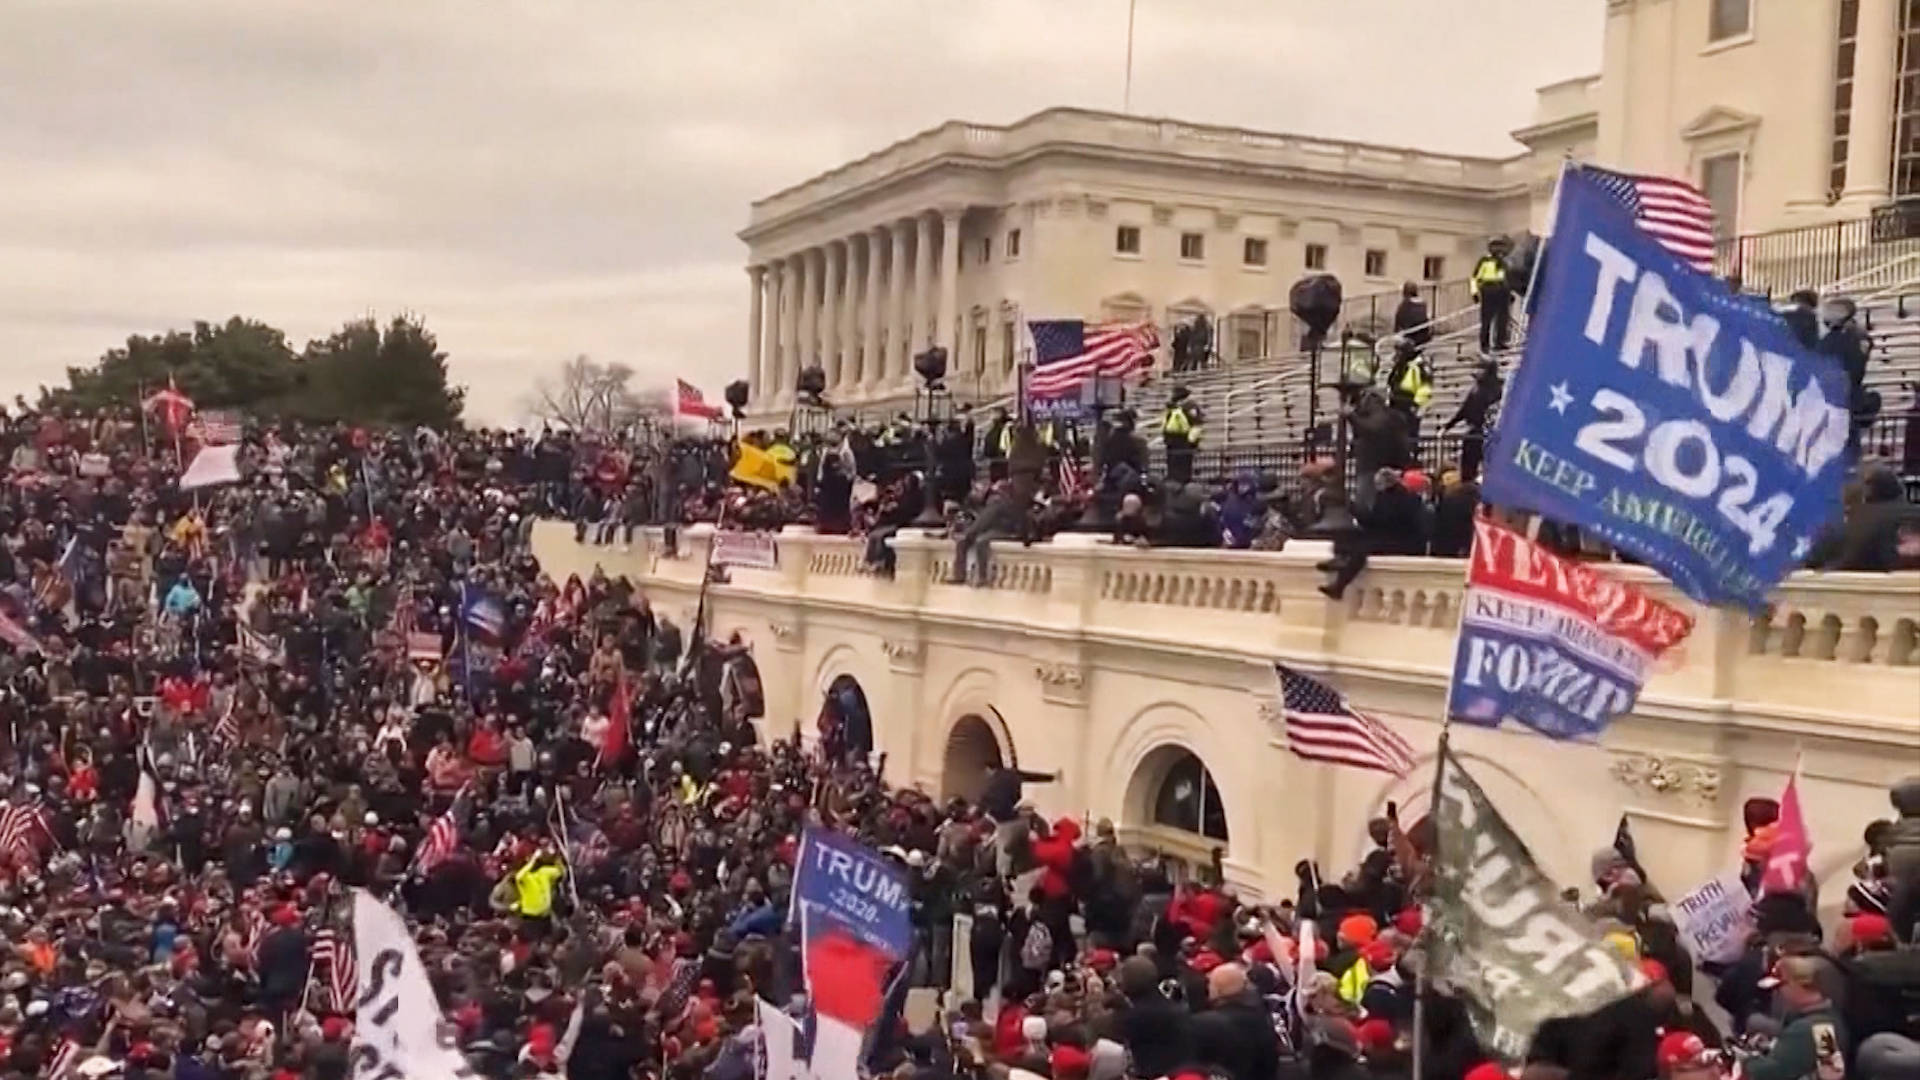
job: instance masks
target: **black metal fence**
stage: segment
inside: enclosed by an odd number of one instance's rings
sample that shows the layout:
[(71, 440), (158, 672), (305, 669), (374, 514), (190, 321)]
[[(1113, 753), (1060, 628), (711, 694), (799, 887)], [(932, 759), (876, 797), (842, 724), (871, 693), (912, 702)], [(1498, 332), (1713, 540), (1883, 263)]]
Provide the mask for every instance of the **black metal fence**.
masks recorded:
[(1743, 290), (1779, 297), (1804, 288), (1811, 289), (1856, 276), (1899, 257), (1920, 253), (1920, 238), (1907, 235), (1909, 230), (1892, 228), (1878, 216), (1723, 239), (1716, 246), (1716, 273), (1737, 281)]

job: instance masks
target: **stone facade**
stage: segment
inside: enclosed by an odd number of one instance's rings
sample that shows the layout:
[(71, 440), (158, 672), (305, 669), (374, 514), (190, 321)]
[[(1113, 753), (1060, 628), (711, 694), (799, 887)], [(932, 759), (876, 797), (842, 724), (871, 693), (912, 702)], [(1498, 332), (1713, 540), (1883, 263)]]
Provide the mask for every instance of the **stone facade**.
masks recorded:
[[(859, 541), (790, 530), (780, 536), (779, 571), (732, 569), (730, 582), (711, 589), (712, 632), (742, 635), (760, 666), (768, 707), (762, 737), (812, 736), (823, 693), (839, 677), (852, 676), (866, 695), (889, 780), (938, 794), (974, 794), (992, 760), (1061, 776), (1028, 792), (1045, 814), (1112, 819), (1128, 842), (1204, 865), (1210, 846), (1222, 845), (1229, 879), (1251, 895), (1291, 895), (1297, 859), (1349, 866), (1367, 847), (1365, 823), (1389, 802), (1424, 807), (1462, 597), (1461, 563), (1444, 560), (1377, 558), (1342, 605), (1318, 595), (1313, 544), (1280, 553), (1124, 549), (1067, 537), (1029, 548), (998, 545), (991, 588), (944, 585), (951, 544), (910, 533), (897, 538), (898, 574), (887, 580), (862, 572)], [(1920, 770), (1920, 579), (1912, 575), (1797, 574), (1764, 618), (1697, 607), (1698, 629), (1651, 681), (1635, 713), (1614, 723), (1598, 745), (1556, 743), (1528, 733), (1455, 728), (1451, 742), (1550, 872), (1564, 884), (1584, 883), (1589, 854), (1609, 843), (1621, 813), (1629, 814), (1651, 877), (1673, 895), (1736, 858), (1744, 798), (1777, 795), (1799, 760), (1817, 873), (1841, 876), (1860, 855), (1861, 828), (1888, 813), (1887, 785)], [(1323, 676), (1422, 750), (1421, 762), (1407, 779), (1304, 762), (1289, 754), (1275, 703), (1275, 660)], [(544, 522), (535, 531), (535, 553), (549, 573), (629, 575), (661, 614), (690, 626), (711, 534), (702, 526), (683, 531), (677, 558), (664, 556), (656, 535), (637, 536), (632, 550), (574, 544), (569, 526)], [(1198, 802), (1216, 835), (1168, 825), (1168, 815)], [(1620, 568), (1622, 574), (1652, 583), (1649, 571)], [(1822, 900), (1837, 906), (1845, 890), (1829, 888)]]

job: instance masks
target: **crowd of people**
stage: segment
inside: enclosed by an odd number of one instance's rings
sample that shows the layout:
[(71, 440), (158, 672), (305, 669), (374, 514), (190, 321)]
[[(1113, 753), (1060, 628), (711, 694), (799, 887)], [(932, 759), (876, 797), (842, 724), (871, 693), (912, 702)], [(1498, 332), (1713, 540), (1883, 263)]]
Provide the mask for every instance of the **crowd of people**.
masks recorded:
[[(1043, 775), (995, 771), (973, 803), (894, 787), (829, 700), (812, 730), (766, 711), (750, 646), (677, 626), (625, 579), (551, 580), (527, 547), (536, 518), (572, 515), (582, 539), (621, 543), (637, 524), (721, 515), (750, 527), (806, 517), (830, 531), (856, 525), (818, 512), (823, 482), (870, 484), (857, 439), (788, 448), (815, 481), (762, 488), (728, 483), (729, 458), (709, 444), (684, 443), (641, 454), (564, 435), (260, 427), (246, 432), (242, 481), (182, 492), (176, 478), (195, 447), (135, 415), (67, 416), (16, 409), (0, 434), (9, 470), (0, 497), (0, 713), (0, 1077), (338, 1080), (353, 1071), (354, 972), (347, 889), (366, 888), (403, 910), (467, 1061), (480, 1076), (743, 1080), (756, 1074), (755, 998), (805, 1013), (804, 989), (785, 916), (798, 836), (807, 825), (845, 830), (897, 860), (914, 884), (912, 983), (940, 993), (938, 1023), (913, 1031), (898, 1008), (883, 1016), (866, 1059), (872, 1074), (906, 1077), (1349, 1079), (1410, 1075), (1422, 912), (1414, 890), (1431, 833), (1376, 821), (1372, 854), (1344, 875), (1302, 865), (1298, 895), (1264, 904), (1236, 895), (1219, 860), (1197, 869), (1125, 849), (1110, 822), (1041, 818), (1023, 796)], [(1908, 944), (1920, 901), (1920, 780), (1896, 790), (1897, 819), (1874, 824), (1840, 935), (1823, 939), (1811, 904), (1771, 896), (1746, 957), (1714, 974), (1725, 1027), (1694, 1002), (1695, 971), (1643, 876), (1617, 855), (1596, 861), (1592, 904), (1648, 975), (1648, 987), (1598, 1016), (1543, 1027), (1527, 1070), (1541, 1080), (1696, 1080), (1722, 1069), (1714, 1047), (1744, 1039), (1755, 1078), (1910, 1076), (1920, 1030), (1920, 955)], [(1425, 991), (1423, 1077), (1486, 1080), (1501, 1073), (1443, 989)], [(1041, 503), (1065, 497), (1026, 427), (981, 477)], [(934, 497), (962, 496), (975, 478), (905, 470), (865, 527), (877, 536)], [(1244, 480), (1227, 492), (1249, 523), (1268, 491)], [(1382, 475), (1373, 505), (1425, 494)], [(1747, 857), (1765, 861), (1765, 813)], [(1289, 528), (1262, 521), (1250, 542)]]

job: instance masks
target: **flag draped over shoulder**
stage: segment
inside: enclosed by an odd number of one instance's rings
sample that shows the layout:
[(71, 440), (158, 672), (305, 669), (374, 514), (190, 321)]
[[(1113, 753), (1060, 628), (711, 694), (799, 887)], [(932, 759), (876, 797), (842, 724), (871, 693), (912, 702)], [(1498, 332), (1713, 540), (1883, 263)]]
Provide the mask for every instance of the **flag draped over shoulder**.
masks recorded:
[(1490, 728), (1510, 719), (1552, 739), (1596, 738), (1608, 722), (1632, 709), (1655, 659), (1689, 635), (1695, 619), (1637, 586), (1580, 563), (1554, 555), (1521, 535), (1483, 519), (1476, 522), (1449, 704), (1453, 719)]
[(1481, 1044), (1509, 1063), (1522, 1061), (1539, 1025), (1549, 1018), (1585, 1015), (1631, 992), (1640, 977), (1636, 969), (1604, 943), (1598, 927), (1558, 895), (1559, 889), (1535, 864), (1530, 853), (1460, 762), (1443, 750), (1439, 770), (1439, 801), (1430, 954), (1432, 976), (1451, 984), (1464, 1004)]

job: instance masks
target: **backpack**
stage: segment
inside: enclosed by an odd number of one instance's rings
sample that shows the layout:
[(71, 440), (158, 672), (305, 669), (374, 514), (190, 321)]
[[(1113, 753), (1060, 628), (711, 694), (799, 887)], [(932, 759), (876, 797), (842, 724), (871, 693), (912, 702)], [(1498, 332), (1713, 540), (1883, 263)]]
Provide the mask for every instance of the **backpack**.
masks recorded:
[(1041, 971), (1046, 969), (1051, 962), (1053, 947), (1051, 932), (1044, 922), (1035, 919), (1030, 924), (1020, 950), (1021, 964), (1028, 970)]

